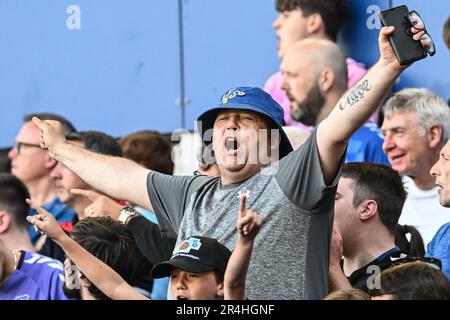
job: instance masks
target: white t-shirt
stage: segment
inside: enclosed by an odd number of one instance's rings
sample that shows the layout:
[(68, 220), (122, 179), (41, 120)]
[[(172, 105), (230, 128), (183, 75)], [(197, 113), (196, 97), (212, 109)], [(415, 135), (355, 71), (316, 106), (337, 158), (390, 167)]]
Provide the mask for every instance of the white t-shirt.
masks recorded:
[(399, 224), (406, 225), (404, 224), (411, 225), (417, 228), (421, 234), (425, 244), (425, 249), (441, 226), (450, 221), (450, 209), (440, 205), (439, 200), (438, 188), (436, 187), (429, 190), (422, 190), (417, 187), (412, 179), (409, 177), (404, 176), (403, 180), (405, 188), (408, 193), (399, 221)]

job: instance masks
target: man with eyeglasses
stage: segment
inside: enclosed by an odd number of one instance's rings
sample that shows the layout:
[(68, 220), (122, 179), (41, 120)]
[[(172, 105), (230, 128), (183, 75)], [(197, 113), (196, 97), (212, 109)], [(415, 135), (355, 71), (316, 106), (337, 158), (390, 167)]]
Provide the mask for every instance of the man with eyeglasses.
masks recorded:
[[(50, 113), (27, 114), (23, 119), (24, 123), (16, 138), (16, 143), (7, 156), (11, 159), (11, 173), (17, 177), (25, 184), (29, 191), (31, 198), (40, 203), (43, 203), (45, 208), (55, 216), (58, 222), (72, 221), (76, 213), (66, 205), (61, 202), (57, 196), (57, 191), (55, 183), (50, 174), (57, 163), (49, 154), (47, 150), (41, 149), (39, 144), (40, 134), (39, 130), (32, 124), (31, 120), (33, 116), (43, 117), (49, 120), (56, 120), (61, 122), (66, 134), (77, 131), (73, 125), (66, 119), (58, 115)], [(31, 239), (34, 245), (40, 236), (30, 224), (29, 231)], [(30, 214), (35, 214), (34, 210), (30, 209)]]

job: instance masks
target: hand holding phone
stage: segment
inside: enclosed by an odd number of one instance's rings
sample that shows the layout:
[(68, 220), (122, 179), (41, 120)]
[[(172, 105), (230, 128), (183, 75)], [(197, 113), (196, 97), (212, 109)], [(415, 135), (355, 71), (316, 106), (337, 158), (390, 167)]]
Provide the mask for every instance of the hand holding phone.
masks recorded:
[[(395, 30), (389, 39), (391, 45), (400, 64), (401, 65), (406, 65), (418, 60), (425, 58), (427, 54), (434, 55), (435, 51), (433, 41), (426, 31), (423, 20), (416, 11), (410, 11), (406, 5), (401, 6), (382, 11), (380, 14), (380, 19), (383, 26), (394, 26)], [(412, 27), (419, 31), (420, 35), (420, 41), (413, 39)]]

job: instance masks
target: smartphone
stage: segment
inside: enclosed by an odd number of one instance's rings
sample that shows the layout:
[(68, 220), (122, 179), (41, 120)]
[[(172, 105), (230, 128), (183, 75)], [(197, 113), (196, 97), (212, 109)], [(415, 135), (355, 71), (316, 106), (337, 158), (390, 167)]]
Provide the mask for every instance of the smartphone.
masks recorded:
[(390, 43), (400, 64), (401, 65), (405, 65), (424, 58), (427, 56), (427, 52), (422, 46), (420, 42), (412, 40), (412, 33), (410, 32), (411, 24), (406, 17), (409, 13), (409, 9), (405, 4), (400, 6), (382, 11), (379, 15), (381, 22), (383, 26), (395, 26), (395, 31), (389, 38)]

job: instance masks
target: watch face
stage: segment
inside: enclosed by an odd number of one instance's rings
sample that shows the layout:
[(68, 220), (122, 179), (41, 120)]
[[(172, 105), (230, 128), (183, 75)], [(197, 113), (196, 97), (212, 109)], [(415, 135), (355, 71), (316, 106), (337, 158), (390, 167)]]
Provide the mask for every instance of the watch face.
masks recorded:
[(119, 221), (123, 223), (125, 223), (127, 219), (131, 216), (136, 214), (134, 210), (130, 207), (129, 206), (124, 206), (120, 212)]

